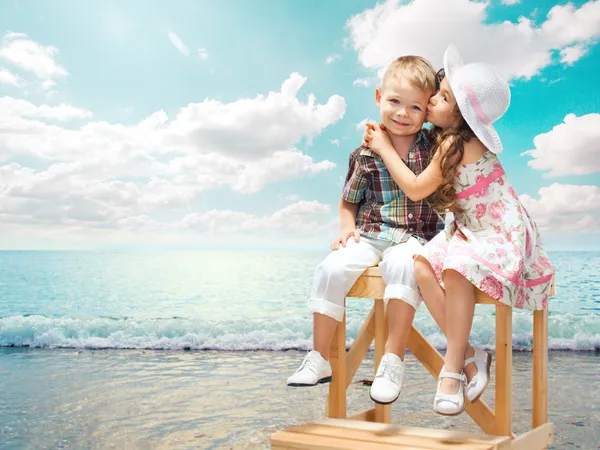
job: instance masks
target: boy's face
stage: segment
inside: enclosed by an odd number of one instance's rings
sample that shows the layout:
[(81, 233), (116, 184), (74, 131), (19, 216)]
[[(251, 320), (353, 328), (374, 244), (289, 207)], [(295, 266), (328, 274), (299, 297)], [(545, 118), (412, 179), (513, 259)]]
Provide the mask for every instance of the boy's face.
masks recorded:
[(453, 95), (446, 77), (440, 82), (440, 88), (435, 95), (430, 98), (427, 108), (427, 121), (443, 129), (449, 128), (451, 126), (457, 121), (458, 117), (455, 112), (457, 107), (456, 101)]
[(376, 103), (380, 110), (380, 120), (386, 127), (388, 132), (397, 136), (408, 136), (413, 135), (420, 131), (425, 120), (429, 98), (432, 93), (427, 90), (422, 90), (413, 86), (410, 82), (403, 78), (396, 79), (392, 78), (385, 83), (383, 90), (379, 88), (376, 91)]

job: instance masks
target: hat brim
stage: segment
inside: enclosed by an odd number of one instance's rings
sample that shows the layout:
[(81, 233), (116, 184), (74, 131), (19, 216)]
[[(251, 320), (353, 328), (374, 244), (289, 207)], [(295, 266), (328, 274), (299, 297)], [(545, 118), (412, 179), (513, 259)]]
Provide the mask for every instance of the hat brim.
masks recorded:
[(493, 125), (484, 123), (478, 116), (466, 95), (464, 89), (460, 89), (460, 81), (455, 78), (456, 70), (465, 65), (456, 47), (450, 44), (445, 52), (443, 61), (445, 76), (448, 80), (459, 109), (463, 117), (471, 129), (480, 141), (491, 151), (496, 154), (502, 153), (503, 147), (499, 136)]

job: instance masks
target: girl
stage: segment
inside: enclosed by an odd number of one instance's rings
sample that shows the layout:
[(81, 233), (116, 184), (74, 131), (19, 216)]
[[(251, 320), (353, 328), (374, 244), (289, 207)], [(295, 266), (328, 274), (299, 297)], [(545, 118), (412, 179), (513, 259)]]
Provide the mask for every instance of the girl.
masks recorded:
[(436, 192), (440, 210), (454, 212), (454, 222), (421, 249), (415, 257), (415, 274), (425, 303), (447, 338), (447, 349), (433, 405), (435, 411), (444, 415), (458, 415), (465, 409), (465, 394), (469, 401), (476, 401), (488, 384), (491, 356), (479, 349), (474, 351), (469, 346), (468, 339), (473, 320), (475, 301), (475, 288), (512, 307), (534, 310), (546, 308), (554, 270), (542, 246), (537, 228), (520, 201), (496, 156), (502, 151), (502, 144), (492, 124), (504, 114), (510, 104), (510, 91), (506, 82), (494, 67), (481, 63), (463, 64), (456, 48), (450, 45), (444, 54), (444, 68), (438, 74), (439, 90), (429, 101), (427, 120), (434, 125), (431, 135), (435, 146), (430, 166), (418, 177), (411, 172), (391, 146), (385, 127), (372, 123), (368, 125), (364, 136), (365, 144), (381, 156), (395, 181), (411, 200), (418, 201)]

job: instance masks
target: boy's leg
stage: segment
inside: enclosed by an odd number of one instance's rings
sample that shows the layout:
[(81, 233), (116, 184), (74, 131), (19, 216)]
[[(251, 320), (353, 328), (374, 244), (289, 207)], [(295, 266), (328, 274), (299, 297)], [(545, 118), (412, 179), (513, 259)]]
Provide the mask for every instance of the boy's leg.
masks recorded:
[(414, 274), (414, 263), (413, 256), (423, 247), (416, 238), (411, 237), (407, 242), (392, 246), (384, 252), (380, 268), (386, 287), (384, 299), (387, 303), (388, 313), (389, 336), (386, 345), (386, 353), (393, 353), (404, 358), (407, 341), (415, 314), (422, 300)]
[(414, 270), (413, 255), (420, 250), (421, 245), (416, 239), (411, 237), (407, 242), (390, 247), (384, 252), (382, 261), (379, 266), (386, 288), (383, 300), (387, 302), (389, 332), (384, 354), (370, 392), (371, 397), (376, 403), (387, 404), (392, 403), (398, 398), (402, 386), (404, 373), (403, 360), (407, 343), (415, 313), (422, 300), (414, 276)]
[(381, 251), (380, 247), (382, 244), (373, 239), (361, 237), (359, 242), (349, 239), (346, 246), (330, 253), (316, 269), (311, 296), (308, 302), (308, 308), (313, 314), (313, 350), (306, 356), (299, 369), (288, 380), (288, 385), (297, 386), (310, 386), (323, 382), (329, 381), (331, 376), (331, 368), (329, 361), (331, 343), (338, 323), (343, 320), (345, 309), (345, 296), (352, 286), (368, 266), (377, 264), (380, 260)]
[(349, 239), (346, 246), (331, 252), (317, 268), (315, 272), (314, 281), (311, 296), (308, 302), (308, 310), (314, 313), (313, 336), (313, 348), (321, 353), (325, 359), (329, 359), (330, 346), (337, 325), (343, 318), (345, 310), (345, 298), (348, 291), (368, 266), (377, 264), (380, 260), (380, 251), (375, 240), (362, 237), (359, 242)]
[(337, 320), (324, 314), (314, 313), (313, 316), (313, 349), (319, 352), (325, 360), (329, 360), (330, 356), (330, 349), (332, 341), (338, 322)]
[(390, 299), (387, 306), (388, 318), (388, 337), (385, 348), (385, 353), (392, 353), (398, 355), (403, 361), (406, 351), (406, 347), (410, 333), (416, 310), (411, 304), (399, 299)]

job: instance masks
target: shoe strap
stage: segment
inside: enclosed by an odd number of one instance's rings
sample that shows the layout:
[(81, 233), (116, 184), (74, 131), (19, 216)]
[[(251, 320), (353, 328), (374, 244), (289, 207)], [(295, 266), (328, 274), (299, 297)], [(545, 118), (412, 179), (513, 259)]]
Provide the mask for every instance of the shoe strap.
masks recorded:
[(438, 379), (447, 378), (455, 379), (456, 380), (461, 381), (466, 384), (466, 377), (464, 373), (459, 374), (454, 372), (451, 372), (443, 371), (439, 374)]
[(473, 363), (475, 363), (476, 359), (475, 354), (474, 356), (467, 358), (464, 362), (464, 366), (462, 367), (465, 367), (470, 364)]
[(486, 359), (488, 354), (487, 352), (483, 351), (479, 351), (476, 349), (474, 354), (473, 356), (466, 359), (465, 360), (463, 368), (472, 363), (477, 363), (477, 361), (484, 363), (487, 363)]

